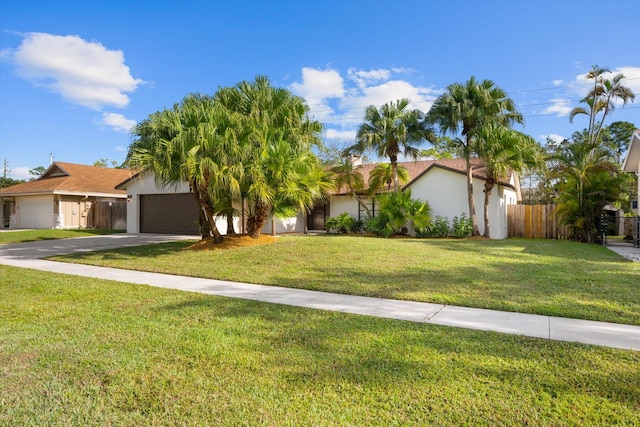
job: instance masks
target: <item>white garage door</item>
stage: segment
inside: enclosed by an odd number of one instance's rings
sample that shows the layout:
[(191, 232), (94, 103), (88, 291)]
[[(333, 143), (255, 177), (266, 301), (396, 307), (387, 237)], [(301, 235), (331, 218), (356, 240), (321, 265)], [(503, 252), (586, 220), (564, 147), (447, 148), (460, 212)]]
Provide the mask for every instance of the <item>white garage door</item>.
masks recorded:
[(17, 198), (18, 228), (33, 228), (37, 229), (50, 228), (54, 228), (54, 204), (52, 196), (36, 196), (32, 197), (25, 197)]

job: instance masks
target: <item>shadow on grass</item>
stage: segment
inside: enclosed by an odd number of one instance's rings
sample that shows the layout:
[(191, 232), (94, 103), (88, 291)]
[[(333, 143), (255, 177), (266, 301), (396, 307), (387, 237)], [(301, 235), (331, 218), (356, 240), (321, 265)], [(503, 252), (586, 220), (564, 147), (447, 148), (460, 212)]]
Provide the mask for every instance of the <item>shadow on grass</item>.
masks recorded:
[[(204, 317), (201, 328), (226, 328), (226, 334), (236, 334), (241, 351), (253, 354), (265, 363), (277, 366), (287, 382), (299, 384), (309, 383), (322, 384), (347, 382), (367, 387), (399, 382), (423, 387), (478, 381), (486, 383), (529, 388), (535, 393), (545, 393), (554, 399), (563, 395), (569, 399), (578, 389), (589, 395), (611, 400), (634, 407), (638, 405), (638, 385), (640, 381), (640, 371), (630, 372), (629, 367), (640, 361), (637, 353), (506, 335), (395, 321), (338, 313), (330, 313), (257, 302), (199, 296), (193, 296), (189, 300), (157, 307), (158, 311), (167, 311), (177, 318)], [(607, 358), (615, 358), (626, 368), (619, 371), (608, 369)], [(581, 369), (583, 363), (589, 363), (590, 369)], [(606, 353), (606, 358), (599, 359), (598, 353)]]

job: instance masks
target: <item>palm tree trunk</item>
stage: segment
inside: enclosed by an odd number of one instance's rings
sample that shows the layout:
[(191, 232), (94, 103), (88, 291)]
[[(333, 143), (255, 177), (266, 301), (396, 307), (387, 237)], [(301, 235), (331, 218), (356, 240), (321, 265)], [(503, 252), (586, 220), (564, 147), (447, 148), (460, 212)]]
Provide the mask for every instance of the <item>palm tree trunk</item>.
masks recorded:
[(247, 221), (247, 233), (250, 237), (255, 239), (259, 237), (264, 226), (268, 218), (270, 211), (270, 207), (262, 202), (258, 201), (255, 206), (255, 208), (252, 213), (248, 216)]
[(475, 204), (473, 190), (473, 177), (472, 168), (469, 156), (467, 154), (466, 159), (467, 179), (468, 200), (469, 208), (469, 215), (472, 222), (472, 236), (479, 236), (479, 232), (477, 223), (477, 219), (475, 209)]
[[(215, 218), (213, 214), (213, 210), (210, 208), (212, 205), (211, 201), (206, 192), (199, 189), (197, 185), (193, 185), (192, 187), (195, 197), (200, 209), (202, 216), (209, 227), (210, 233), (213, 237), (215, 243), (220, 243), (224, 240), (218, 229), (215, 222)], [(210, 236), (205, 236), (203, 232), (203, 239)]]
[(399, 192), (399, 182), (398, 175), (397, 156), (395, 155), (390, 155), (390, 159), (392, 170), (393, 177), (394, 181), (394, 192), (397, 193)]
[(484, 225), (485, 223), (484, 237), (490, 238), (490, 230), (489, 211), (489, 207), (490, 197), (494, 183), (493, 179), (487, 178), (484, 185), (484, 194), (485, 192), (484, 201)]
[(232, 214), (228, 214), (226, 217), (227, 223), (227, 235), (232, 234), (236, 234), (235, 228), (234, 227), (234, 223), (233, 219), (234, 219)]

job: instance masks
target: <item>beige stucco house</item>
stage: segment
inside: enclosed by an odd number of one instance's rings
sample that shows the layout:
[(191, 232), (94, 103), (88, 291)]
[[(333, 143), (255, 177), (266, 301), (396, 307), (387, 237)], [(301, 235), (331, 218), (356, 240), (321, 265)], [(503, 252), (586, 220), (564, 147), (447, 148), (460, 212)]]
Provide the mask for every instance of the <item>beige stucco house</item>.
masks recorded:
[[(0, 189), (0, 200), (2, 207), (0, 214), (0, 226), (12, 228), (30, 228), (39, 229), (62, 228), (86, 228), (95, 226), (94, 206), (97, 202), (116, 203), (120, 201), (126, 202), (126, 191), (115, 189), (115, 186), (131, 176), (130, 170), (90, 166), (55, 161), (39, 178), (9, 187)], [(111, 228), (119, 228), (117, 224)]]

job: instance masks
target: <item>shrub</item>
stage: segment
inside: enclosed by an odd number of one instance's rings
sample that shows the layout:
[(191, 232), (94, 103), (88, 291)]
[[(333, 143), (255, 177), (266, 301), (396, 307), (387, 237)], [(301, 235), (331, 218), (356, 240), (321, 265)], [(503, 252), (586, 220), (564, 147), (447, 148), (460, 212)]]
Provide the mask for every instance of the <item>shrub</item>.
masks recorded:
[(421, 233), (430, 227), (431, 223), (430, 208), (427, 202), (411, 199), (411, 192), (408, 190), (404, 192), (394, 193), (385, 193), (379, 196), (380, 208), (377, 216), (371, 219), (367, 223), (367, 230), (376, 234), (382, 237), (390, 237), (394, 235), (407, 235), (411, 226), (415, 229), (417, 233)]
[(353, 231), (355, 225), (357, 221), (346, 212), (345, 212), (336, 217), (332, 217), (327, 219), (325, 223), (325, 227), (328, 233), (335, 234), (342, 233), (344, 234)]
[(417, 233), (418, 237), (443, 238), (448, 237), (450, 233), (449, 221), (448, 218), (437, 215), (435, 219), (431, 226), (423, 232), (418, 234)]
[(466, 217), (466, 214), (463, 213), (460, 217), (454, 217), (452, 223), (450, 234), (451, 237), (459, 238), (463, 238), (471, 236), (473, 231), (472, 223), (471, 219)]

